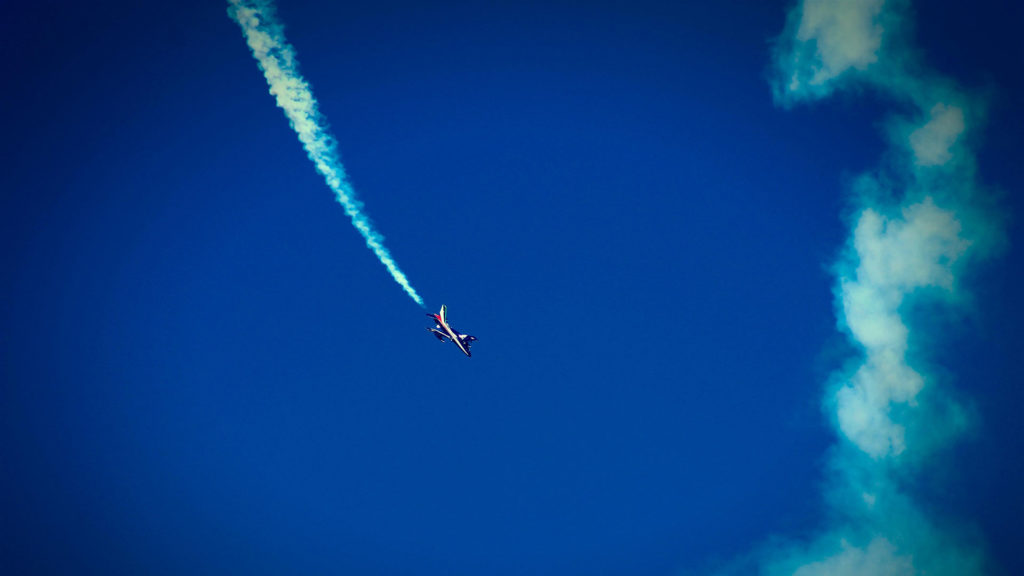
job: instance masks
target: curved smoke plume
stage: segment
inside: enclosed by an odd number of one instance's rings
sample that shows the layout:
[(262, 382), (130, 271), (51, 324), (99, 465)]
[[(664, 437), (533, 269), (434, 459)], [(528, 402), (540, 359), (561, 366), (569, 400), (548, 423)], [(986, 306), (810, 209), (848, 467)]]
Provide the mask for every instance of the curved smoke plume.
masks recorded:
[(283, 110), (309, 157), (350, 218), (353, 225), (364, 238), (368, 246), (408, 295), (422, 307), (423, 302), (383, 244), (383, 236), (375, 230), (371, 221), (362, 211), (363, 205), (357, 198), (340, 161), (335, 141), (328, 131), (310, 87), (298, 71), (294, 50), (284, 37), (282, 25), (276, 19), (273, 4), (267, 0), (229, 0), (228, 14), (240, 26), (279, 107)]
[(850, 88), (869, 88), (896, 103), (906, 116), (895, 116), (887, 123), (892, 162), (856, 179), (852, 192), (849, 241), (834, 266), (837, 323), (860, 354), (832, 376), (824, 404), (840, 439), (831, 456), (826, 494), (828, 524), (822, 533), (804, 542), (768, 546), (755, 556), (761, 573), (773, 575), (971, 576), (991, 570), (979, 537), (941, 521), (912, 497), (916, 472), (925, 460), (970, 426), (973, 415), (929, 370), (928, 329), (913, 311), (918, 302), (952, 306), (965, 299), (962, 279), (967, 268), (1000, 247), (1002, 224), (986, 206), (986, 189), (976, 181), (974, 156), (969, 145), (983, 115), (983, 103), (946, 78), (928, 70), (913, 47), (905, 0), (801, 0), (791, 13), (775, 51), (773, 92), (777, 103), (786, 108)]

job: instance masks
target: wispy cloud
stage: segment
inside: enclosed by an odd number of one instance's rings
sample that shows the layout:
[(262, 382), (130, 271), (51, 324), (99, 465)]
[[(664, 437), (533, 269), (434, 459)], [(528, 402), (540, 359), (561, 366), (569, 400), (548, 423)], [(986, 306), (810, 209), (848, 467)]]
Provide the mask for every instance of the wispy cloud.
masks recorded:
[(985, 190), (975, 178), (975, 161), (968, 144), (983, 112), (982, 103), (924, 66), (913, 47), (906, 3), (898, 0), (804, 0), (793, 9), (775, 49), (773, 93), (777, 103), (785, 107), (822, 98), (844, 89), (869, 89), (880, 93), (911, 113), (889, 119), (887, 132), (892, 150), (885, 165), (858, 178), (852, 188), (849, 241), (833, 266), (838, 324), (860, 354), (832, 376), (824, 403), (840, 439), (831, 457), (831, 473), (826, 486), (829, 526), (814, 538), (766, 546), (755, 559), (764, 574), (823, 575), (968, 575), (985, 573), (987, 565), (980, 538), (927, 515), (912, 497), (915, 472), (927, 458), (969, 427), (973, 413), (929, 374), (928, 328), (912, 310), (924, 300), (952, 306), (963, 300), (965, 269), (998, 246), (1002, 228), (984, 207)]
[(275, 96), (277, 105), (283, 110), (309, 157), (350, 218), (353, 225), (364, 238), (368, 246), (408, 295), (421, 306), (425, 305), (382, 242), (384, 238), (374, 227), (368, 216), (363, 211), (363, 205), (357, 198), (339, 158), (335, 141), (329, 132), (310, 87), (299, 73), (294, 50), (285, 38), (282, 25), (276, 18), (273, 4), (268, 0), (229, 0), (228, 14), (241, 27), (248, 44), (268, 83), (271, 94)]

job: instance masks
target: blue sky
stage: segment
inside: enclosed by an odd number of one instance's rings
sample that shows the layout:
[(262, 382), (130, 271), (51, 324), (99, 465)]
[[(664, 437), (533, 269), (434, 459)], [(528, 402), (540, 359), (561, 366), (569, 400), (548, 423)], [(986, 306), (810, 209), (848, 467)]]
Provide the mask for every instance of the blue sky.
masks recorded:
[(825, 98), (779, 105), (771, 88), (791, 3), (376, 3), (372, 6), (281, 2), (278, 14), (367, 212), (430, 312), (447, 303), (453, 325), (480, 338), (470, 360), (426, 334), (427, 319), (369, 251), (309, 160), (274, 100), (238, 28), (221, 3), (65, 5), (46, 1), (9, 7), (0, 35), (8, 61), (0, 203), (3, 258), (0, 309), (0, 494), (2, 498), (0, 566), (13, 573), (677, 574), (712, 573), (751, 562), (767, 573), (839, 557), (817, 547), (852, 525), (853, 549), (872, 554), (893, 544), (892, 566), (929, 565), (907, 533), (938, 533), (984, 556), (987, 573), (1024, 572), (1017, 545), (1024, 532), (1024, 429), (1020, 423), (1021, 275), (1022, 113), (1024, 54), (1016, 37), (1022, 9), (984, 1), (920, 3), (902, 14), (918, 64), (954, 84), (984, 112), (963, 141), (976, 159), (977, 227), (962, 210), (965, 237), (1004, 218), (1002, 238), (957, 271), (955, 298), (922, 298), (899, 309), (912, 334), (915, 367), (929, 378), (920, 404), (938, 396), (963, 409), (968, 424), (919, 459), (883, 454), (878, 460), (922, 524), (859, 523), (836, 501), (835, 478), (862, 445), (844, 436), (829, 406), (836, 380), (863, 352), (837, 325), (837, 268), (858, 210), (860, 175), (896, 172), (892, 121), (914, 112), (868, 71)]

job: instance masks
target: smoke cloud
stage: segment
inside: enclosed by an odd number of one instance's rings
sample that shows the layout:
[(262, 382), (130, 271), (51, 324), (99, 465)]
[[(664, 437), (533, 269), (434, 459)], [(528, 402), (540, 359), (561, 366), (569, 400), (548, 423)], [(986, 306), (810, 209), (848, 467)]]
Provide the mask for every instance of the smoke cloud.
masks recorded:
[(329, 132), (310, 87), (298, 71), (294, 50), (285, 38), (282, 25), (277, 21), (273, 4), (268, 0), (229, 0), (228, 14), (241, 28), (252, 52), (269, 85), (270, 93), (275, 96), (277, 105), (283, 110), (309, 157), (350, 218), (353, 225), (364, 238), (366, 243), (396, 281), (418, 305), (425, 305), (400, 269), (383, 243), (384, 238), (373, 226), (350, 184), (338, 154), (335, 140)]
[(891, 151), (882, 167), (857, 178), (852, 188), (849, 241), (832, 267), (838, 326), (859, 353), (832, 376), (823, 402), (840, 440), (831, 453), (826, 490), (828, 526), (810, 540), (769, 543), (753, 556), (762, 574), (806, 576), (829, 575), (977, 575), (990, 571), (981, 537), (929, 512), (912, 497), (916, 472), (933, 455), (970, 427), (973, 411), (959, 403), (939, 379), (929, 373), (928, 327), (912, 311), (922, 302), (952, 307), (965, 300), (964, 271), (999, 247), (1002, 227), (985, 205), (986, 191), (976, 180), (974, 157), (968, 145), (983, 113), (983, 103), (958, 88), (952, 81), (928, 70), (913, 48), (906, 1), (866, 0), (861, 1), (803, 0), (792, 11), (774, 52), (773, 93), (777, 104), (784, 107), (821, 99), (841, 90), (870, 89), (890, 99), (905, 115), (892, 117), (886, 125)]

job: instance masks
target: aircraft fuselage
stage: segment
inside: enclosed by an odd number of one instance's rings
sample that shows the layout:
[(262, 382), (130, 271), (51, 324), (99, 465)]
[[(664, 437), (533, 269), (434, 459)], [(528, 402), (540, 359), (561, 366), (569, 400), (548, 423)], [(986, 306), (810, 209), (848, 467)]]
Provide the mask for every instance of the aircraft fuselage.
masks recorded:
[[(464, 339), (465, 336), (452, 328), (447, 322), (445, 317), (446, 307), (442, 306), (441, 314), (426, 314), (430, 317), (433, 318), (437, 325), (436, 329), (428, 329), (440, 338), (443, 336), (454, 342), (467, 357), (471, 357), (471, 353), (467, 344)], [(474, 339), (472, 336), (467, 339)]]

